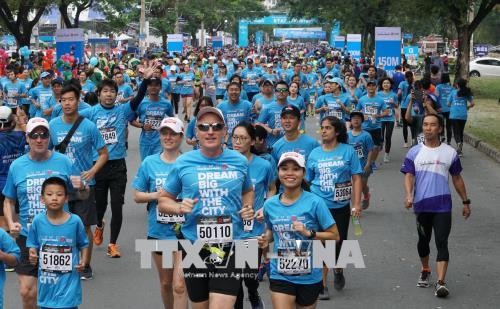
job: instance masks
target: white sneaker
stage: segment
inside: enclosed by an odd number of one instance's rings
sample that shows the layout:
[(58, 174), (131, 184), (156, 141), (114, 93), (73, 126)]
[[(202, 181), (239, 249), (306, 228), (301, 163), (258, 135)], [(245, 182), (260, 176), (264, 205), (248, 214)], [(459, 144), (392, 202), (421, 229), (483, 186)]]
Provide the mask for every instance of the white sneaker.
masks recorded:
[(383, 162), (386, 163), (390, 162), (390, 157), (388, 153), (385, 153), (384, 156)]
[(408, 143), (404, 143), (404, 147), (403, 145), (404, 148), (408, 148)]

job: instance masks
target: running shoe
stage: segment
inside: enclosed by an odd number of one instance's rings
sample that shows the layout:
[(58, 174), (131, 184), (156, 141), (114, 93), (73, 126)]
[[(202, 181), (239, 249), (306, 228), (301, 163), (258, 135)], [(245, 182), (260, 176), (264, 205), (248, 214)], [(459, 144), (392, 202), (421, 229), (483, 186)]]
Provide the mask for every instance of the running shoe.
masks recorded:
[(328, 292), (328, 287), (324, 286), (326, 287), (323, 287), (318, 297), (319, 300), (328, 300), (330, 299), (329, 290)]
[(390, 156), (387, 152), (386, 154), (385, 152), (383, 162), (385, 163), (389, 163), (390, 161)]
[(6, 267), (5, 270), (5, 272), (14, 272), (15, 268), (14, 270), (14, 267)]
[(410, 147), (409, 146), (408, 143), (405, 142), (403, 147), (406, 148)]
[(435, 296), (442, 298), (446, 297), (449, 295), (449, 291), (446, 285), (443, 281), (438, 281), (435, 285)]
[(264, 309), (265, 307), (264, 303), (263, 303), (262, 299), (257, 291), (254, 293), (249, 293), (249, 299), (252, 309)]
[(430, 286), (430, 285), (429, 281), (431, 272), (427, 270), (422, 270), (422, 271), (419, 278), (417, 283), (417, 287), (426, 288)]
[(369, 192), (368, 194), (363, 197), (362, 202), (362, 209), (365, 210), (369, 208), (371, 195)]
[(113, 258), (120, 258), (121, 256), (121, 254), (119, 250), (119, 246), (115, 244), (109, 244), (107, 248), (107, 253), (108, 257)]
[(338, 272), (334, 271), (334, 286), (335, 290), (339, 291), (343, 289), (345, 285), (345, 278), (343, 274), (343, 271)]
[(372, 162), (371, 166), (372, 170), (378, 170), (379, 168), (375, 162)]
[(93, 279), (93, 273), (92, 269), (90, 265), (86, 265), (84, 270), (81, 274), (80, 272), (80, 279), (83, 280), (89, 280)]
[(270, 272), (268, 272), (270, 266), (269, 261), (267, 262), (263, 262), (260, 264), (257, 276), (257, 280), (260, 282), (262, 282), (265, 274)]
[(96, 226), (94, 233), (94, 235), (93, 240), (94, 244), (98, 246), (102, 244), (103, 240), (103, 236), (104, 228), (105, 224), (103, 220), (102, 223), (102, 227), (100, 227)]

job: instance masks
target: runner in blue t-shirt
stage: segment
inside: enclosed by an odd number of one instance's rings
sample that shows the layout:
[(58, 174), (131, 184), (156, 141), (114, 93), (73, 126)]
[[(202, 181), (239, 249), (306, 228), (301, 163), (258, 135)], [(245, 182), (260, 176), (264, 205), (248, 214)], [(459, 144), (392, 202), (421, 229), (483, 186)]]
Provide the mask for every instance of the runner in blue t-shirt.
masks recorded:
[(339, 240), (336, 224), (323, 200), (315, 194), (302, 190), (305, 174), (305, 160), (303, 156), (294, 152), (283, 153), (279, 161), (278, 166), (279, 180), (284, 188), (284, 192), (267, 200), (264, 205), (264, 217), (266, 225), (265, 233), (259, 239), (260, 247), (268, 247), (269, 243), (274, 241), (273, 252), (278, 255), (271, 259), (270, 272), (270, 287), (274, 307), (281, 306), (288, 308), (293, 308), (298, 306), (314, 308), (322, 288), (322, 281), (321, 268), (314, 268), (313, 261), (312, 242), (309, 240)]
[(138, 119), (133, 121), (131, 125), (141, 128), (141, 134), (139, 138), (139, 148), (141, 161), (145, 159), (147, 156), (160, 153), (162, 149), (160, 142), (160, 137), (158, 132), (158, 128), (162, 120), (166, 117), (173, 117), (174, 115), (171, 103), (161, 95), (161, 84), (160, 79), (152, 78), (148, 85), (148, 97), (144, 99), (139, 105), (136, 112)]
[(362, 205), (363, 211), (369, 207), (370, 197), (368, 183), (368, 179), (372, 171), (373, 154), (374, 144), (370, 134), (362, 129), (362, 123), (364, 120), (364, 115), (360, 112), (355, 111), (350, 114), (352, 130), (348, 132), (348, 143), (353, 146), (360, 161), (361, 166), (363, 169), (362, 175), (361, 173), (363, 198), (362, 199)]
[(3, 87), (4, 104), (11, 108), (22, 107), (22, 99), (27, 97), (27, 90), (24, 83), (19, 80), (13, 70), (6, 70), (6, 75), (8, 79), (3, 85), (2, 89)]
[(449, 96), (454, 89), (450, 82), (450, 78), (449, 74), (442, 74), (441, 83), (436, 86), (435, 94), (438, 98), (441, 109), (440, 113), (443, 117), (445, 124), (445, 129), (442, 133), (442, 137), (446, 137), (442, 141), (446, 141), (449, 145), (451, 142), (452, 135), (451, 122), (449, 118), (450, 114), (450, 106), (448, 106), (448, 100)]
[[(210, 303), (219, 304), (230, 300), (234, 304), (239, 291), (241, 278), (228, 275), (237, 271), (234, 267), (234, 256), (231, 252), (234, 240), (242, 239), (244, 229), (243, 220), (251, 220), (253, 216), (254, 196), (248, 163), (245, 157), (237, 152), (222, 147), (224, 137), (227, 133), (222, 113), (217, 108), (205, 107), (197, 114), (197, 135), (201, 148), (181, 155), (177, 160), (164, 185), (158, 206), (160, 211), (171, 214), (185, 214), (185, 220), (181, 229), (184, 238), (193, 242), (202, 240), (206, 244), (200, 253), (208, 269), (199, 269), (192, 267), (185, 269), (188, 294), (192, 302), (205, 303), (210, 299)], [(181, 202), (175, 201), (179, 195), (183, 198)], [(222, 263), (228, 267), (218, 269)], [(200, 274), (206, 274), (206, 278), (199, 278)]]
[(34, 219), (28, 234), (26, 245), (29, 249), (29, 259), (32, 265), (37, 265), (38, 271), (38, 290), (37, 305), (43, 308), (75, 308), (82, 303), (82, 291), (79, 273), (83, 271), (85, 267), (89, 242), (82, 223), (78, 216), (69, 213), (64, 210), (64, 206), (68, 202), (69, 194), (65, 180), (58, 177), (50, 177), (43, 182), (41, 190), (41, 198), (46, 208), (46, 213), (40, 213)]
[(20, 250), (15, 241), (9, 234), (7, 234), (3, 228), (0, 228), (0, 250), (3, 254), (0, 258), (0, 308), (4, 308), (3, 303), (4, 296), (3, 298), (4, 287), (6, 279), (5, 270), (6, 266), (10, 267), (14, 267), (19, 262), (20, 258)]
[[(142, 163), (133, 182), (134, 192), (134, 199), (136, 203), (147, 203), (147, 214), (148, 228), (147, 235), (148, 239), (155, 239), (159, 240), (172, 239), (176, 239), (180, 233), (180, 227), (184, 219), (184, 215), (175, 215), (165, 214), (159, 211), (157, 207), (157, 202), (160, 195), (160, 191), (166, 182), (167, 178), (173, 167), (176, 159), (181, 155), (180, 148), (183, 139), (184, 127), (182, 121), (174, 117), (168, 117), (163, 119), (158, 127), (162, 148), (162, 152), (157, 154), (153, 154), (145, 158)], [(182, 274), (182, 256), (180, 251), (173, 254), (174, 264), (174, 268), (167, 269), (162, 267), (162, 257), (161, 252), (154, 252), (153, 257), (161, 281), (160, 292), (165, 307), (180, 308), (187, 308), (187, 293), (180, 294), (176, 292), (179, 288), (183, 289), (185, 284)], [(173, 289), (174, 286), (178, 288)]]
[(468, 110), (475, 106), (471, 89), (467, 85), (467, 81), (461, 78), (457, 80), (457, 89), (451, 92), (448, 98), (448, 105), (450, 108), (450, 113), (449, 117), (453, 131), (453, 135), (457, 146), (457, 151), (460, 156), (464, 154), (462, 153), (464, 130), (468, 115)]
[[(307, 161), (306, 170), (306, 178), (311, 187), (311, 192), (323, 199), (336, 223), (340, 238), (336, 243), (336, 261), (339, 256), (343, 240), (347, 239), (351, 214), (358, 217), (361, 212), (361, 178), (362, 168), (355, 150), (348, 142), (347, 131), (343, 121), (333, 116), (326, 116), (321, 122), (321, 129), (322, 145), (311, 152)], [(334, 286), (337, 291), (343, 289), (345, 282), (342, 267), (334, 270)], [(325, 300), (330, 298), (327, 286), (327, 272), (323, 271), (323, 290), (319, 298)]]
[(123, 72), (119, 71), (114, 74), (114, 79), (118, 86), (118, 90), (117, 95), (115, 100), (115, 104), (118, 105), (125, 104), (129, 102), (133, 97), (133, 91), (130, 85), (124, 82), (124, 77)]
[(288, 86), (285, 81), (280, 81), (275, 85), (276, 100), (267, 105), (264, 106), (261, 111), (257, 120), (257, 123), (263, 126), (268, 131), (268, 135), (267, 144), (271, 146), (280, 138), (284, 135), (283, 130), (281, 126), (281, 113), (283, 109), (287, 103), (288, 90)]
[[(254, 209), (257, 215), (257, 220), (245, 220), (243, 239), (256, 239), (264, 232), (265, 226), (261, 219), (263, 218), (263, 207), (265, 200), (276, 194), (275, 178), (274, 169), (269, 161), (258, 156), (253, 153), (253, 147), (256, 135), (255, 129), (251, 123), (246, 121), (240, 123), (234, 128), (232, 136), (233, 142), (233, 149), (239, 152), (248, 159), (250, 167), (250, 176), (252, 181), (255, 198)], [(256, 277), (258, 269), (245, 269), (246, 274), (252, 274), (243, 278), (248, 290), (248, 297), (253, 308), (257, 308), (262, 301), (258, 292), (259, 283)], [(237, 302), (242, 309), (243, 307), (243, 289), (240, 289)], [(259, 249), (259, 261), (262, 254), (267, 257)]]
[(29, 113), (31, 117), (42, 117), (43, 113), (42, 112), (42, 106), (45, 106), (47, 101), (53, 94), (51, 86), (51, 74), (48, 72), (42, 72), (40, 76), (40, 83), (36, 87), (31, 89), (30, 92), (31, 103)]
[(395, 112), (398, 106), (397, 96), (392, 90), (393, 81), (389, 77), (385, 77), (380, 80), (379, 85), (379, 90), (378, 94), (383, 100), (389, 112), (387, 116), (381, 118), (381, 135), (385, 150), (383, 162), (387, 164), (390, 160), (390, 153), (392, 142), (392, 136), (395, 123)]

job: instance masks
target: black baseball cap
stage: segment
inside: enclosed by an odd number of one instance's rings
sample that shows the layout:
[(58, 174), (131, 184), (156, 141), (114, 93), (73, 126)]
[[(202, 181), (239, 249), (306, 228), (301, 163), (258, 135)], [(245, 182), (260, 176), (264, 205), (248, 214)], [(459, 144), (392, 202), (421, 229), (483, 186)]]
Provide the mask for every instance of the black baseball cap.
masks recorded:
[(364, 120), (364, 114), (360, 111), (352, 111), (350, 114), (350, 119), (351, 121), (353, 117), (356, 116), (360, 116), (362, 121)]
[(296, 116), (299, 120), (301, 116), (301, 115), (300, 111), (298, 107), (294, 105), (288, 104), (282, 109), (281, 116), (282, 117), (285, 115), (290, 114)]

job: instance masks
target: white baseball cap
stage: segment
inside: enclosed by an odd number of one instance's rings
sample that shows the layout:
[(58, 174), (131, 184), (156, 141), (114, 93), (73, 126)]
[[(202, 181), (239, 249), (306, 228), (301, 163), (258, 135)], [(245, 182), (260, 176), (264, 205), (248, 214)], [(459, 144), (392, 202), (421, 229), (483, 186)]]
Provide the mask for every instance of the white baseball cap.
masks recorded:
[(175, 65), (171, 65), (170, 67), (170, 71), (177, 71), (177, 66)]
[(286, 161), (290, 161), (288, 160), (294, 161), (298, 165), (303, 168), (305, 168), (305, 160), (304, 156), (299, 153), (295, 152), (286, 152), (282, 154), (279, 160), (278, 165), (279, 166)]
[(47, 120), (43, 118), (39, 117), (34, 117), (29, 120), (26, 127), (26, 133), (28, 134), (38, 127), (43, 127), (49, 130), (49, 124)]
[(176, 133), (184, 133), (184, 125), (182, 121), (176, 117), (168, 117), (163, 119), (158, 129), (159, 130), (163, 129), (164, 128), (169, 128), (175, 132)]
[(8, 122), (10, 121), (10, 117), (12, 114), (12, 109), (6, 106), (0, 106), (0, 122), (3, 123)]
[(225, 120), (223, 115), (222, 112), (218, 109), (214, 107), (208, 106), (207, 106), (200, 109), (197, 115), (196, 120), (200, 120), (201, 119), (203, 115), (210, 113), (214, 114), (215, 115), (219, 118), (221, 122), (225, 124)]

